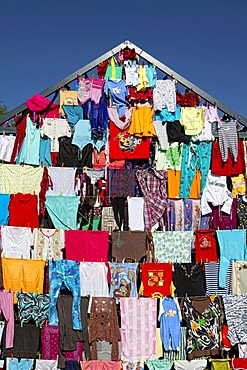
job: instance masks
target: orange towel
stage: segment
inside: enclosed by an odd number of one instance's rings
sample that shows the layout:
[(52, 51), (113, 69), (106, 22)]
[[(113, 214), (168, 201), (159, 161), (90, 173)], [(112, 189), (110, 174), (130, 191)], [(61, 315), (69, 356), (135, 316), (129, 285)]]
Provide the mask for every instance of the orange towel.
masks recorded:
[[(14, 292), (25, 292), (43, 294), (44, 273), (45, 261), (39, 260), (18, 259), (14, 258), (2, 258), (3, 284), (5, 290), (10, 290)], [(14, 303), (17, 302), (15, 293), (14, 295)]]

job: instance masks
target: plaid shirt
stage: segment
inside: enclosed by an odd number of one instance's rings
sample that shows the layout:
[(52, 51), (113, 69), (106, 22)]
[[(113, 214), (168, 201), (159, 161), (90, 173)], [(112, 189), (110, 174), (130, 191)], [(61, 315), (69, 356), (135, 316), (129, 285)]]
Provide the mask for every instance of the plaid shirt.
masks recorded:
[(148, 168), (148, 169), (135, 172), (140, 187), (144, 197), (144, 218), (145, 228), (149, 229), (153, 226), (160, 220), (164, 213), (166, 208), (167, 200), (167, 171), (158, 171), (153, 168)]

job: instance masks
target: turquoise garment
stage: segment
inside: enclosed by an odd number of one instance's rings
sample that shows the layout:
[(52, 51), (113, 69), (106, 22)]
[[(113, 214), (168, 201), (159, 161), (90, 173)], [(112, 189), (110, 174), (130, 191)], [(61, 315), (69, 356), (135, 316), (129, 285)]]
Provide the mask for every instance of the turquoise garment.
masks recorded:
[(81, 106), (79, 105), (63, 105), (62, 107), (64, 111), (67, 116), (68, 122), (71, 125), (75, 125), (79, 120), (83, 118), (83, 110)]
[(197, 168), (199, 168), (201, 175), (201, 181), (200, 196), (201, 196), (206, 185), (207, 176), (209, 171), (211, 162), (211, 158), (212, 142), (201, 142), (197, 143), (192, 140), (188, 143), (183, 143), (182, 160), (181, 167), (180, 190), (180, 198), (190, 198), (190, 190)]
[(157, 76), (156, 69), (154, 65), (146, 65), (146, 75), (149, 82), (149, 87), (154, 87), (156, 86)]
[(219, 288), (226, 288), (226, 277), (228, 268), (231, 260), (242, 261), (246, 261), (246, 230), (238, 229), (233, 230), (216, 230), (217, 237), (220, 249), (220, 254), (219, 277)]
[(0, 194), (0, 225), (8, 225), (9, 216), (9, 212), (8, 207), (10, 200), (10, 194)]
[(173, 362), (168, 359), (164, 359), (162, 360), (150, 360), (144, 363), (147, 365), (147, 366), (149, 370), (170, 370), (172, 368), (173, 364)]
[(75, 230), (77, 229), (77, 214), (80, 198), (79, 196), (46, 196), (45, 206), (53, 223), (55, 228), (64, 230), (68, 229)]
[(180, 120), (181, 116), (181, 111), (180, 107), (177, 106), (175, 112), (169, 112), (167, 108), (164, 108), (160, 111), (156, 111), (155, 114), (156, 120), (164, 122), (173, 122), (176, 120)]
[(104, 147), (106, 143), (106, 138), (104, 134), (102, 138), (94, 139), (92, 137), (90, 120), (84, 120), (80, 119), (76, 124), (75, 127), (74, 136), (73, 134), (72, 144), (78, 146), (81, 152), (87, 144), (91, 144), (97, 149), (98, 153)]
[(42, 138), (41, 136), (40, 143), (40, 149), (39, 154), (40, 166), (41, 166), (45, 165), (49, 167), (52, 166), (51, 153), (51, 139), (49, 138)]
[(23, 141), (21, 149), (18, 157), (16, 161), (16, 164), (21, 164), (23, 163), (31, 165), (39, 165), (39, 160), (40, 140), (41, 136), (40, 135), (40, 129), (36, 127), (36, 123), (33, 123), (29, 117), (27, 117), (26, 124), (26, 135)]

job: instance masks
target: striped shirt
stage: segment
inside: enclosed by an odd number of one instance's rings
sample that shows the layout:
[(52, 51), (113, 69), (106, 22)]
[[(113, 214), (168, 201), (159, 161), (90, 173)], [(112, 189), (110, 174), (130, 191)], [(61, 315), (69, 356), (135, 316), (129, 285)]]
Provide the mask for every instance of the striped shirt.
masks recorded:
[(220, 295), (224, 296), (231, 293), (232, 268), (232, 264), (230, 264), (228, 270), (227, 269), (226, 284), (226, 288), (219, 288), (219, 263), (217, 262), (209, 262), (204, 264), (205, 266), (206, 287), (206, 295), (210, 296), (211, 295)]

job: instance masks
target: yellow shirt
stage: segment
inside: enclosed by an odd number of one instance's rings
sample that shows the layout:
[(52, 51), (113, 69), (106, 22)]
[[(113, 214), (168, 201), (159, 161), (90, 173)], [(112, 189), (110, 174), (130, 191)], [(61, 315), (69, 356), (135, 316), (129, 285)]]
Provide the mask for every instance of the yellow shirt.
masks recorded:
[(133, 135), (141, 137), (144, 136), (155, 136), (156, 134), (153, 123), (153, 118), (154, 112), (153, 108), (152, 108), (148, 106), (142, 106), (138, 107), (133, 107), (132, 114), (132, 119), (131, 124), (129, 128), (129, 133)]
[(205, 123), (203, 109), (202, 107), (182, 107), (181, 110), (181, 115), (180, 124), (184, 126), (185, 134), (188, 135), (197, 135), (201, 133), (204, 127), (204, 121)]
[(146, 67), (145, 65), (143, 66), (139, 66), (139, 74), (140, 82), (137, 86), (137, 91), (139, 91), (146, 88), (147, 87), (149, 87), (149, 81), (146, 74)]

